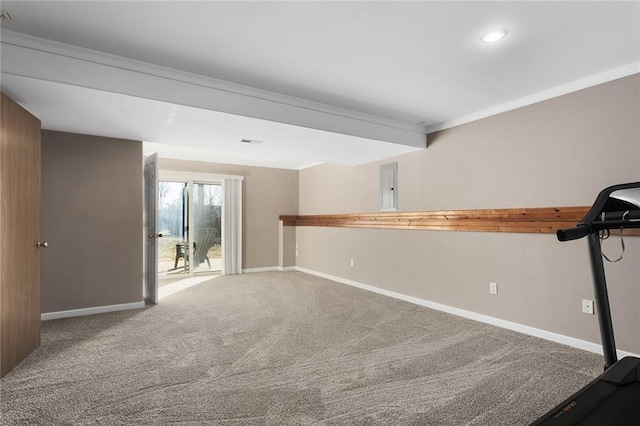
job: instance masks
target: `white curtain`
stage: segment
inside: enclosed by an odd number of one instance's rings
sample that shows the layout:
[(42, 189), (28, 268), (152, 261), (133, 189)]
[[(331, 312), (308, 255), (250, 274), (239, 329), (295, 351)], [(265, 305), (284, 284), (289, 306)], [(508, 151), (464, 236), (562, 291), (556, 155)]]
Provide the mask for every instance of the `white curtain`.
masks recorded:
[(223, 275), (242, 274), (242, 179), (224, 179), (224, 195), (223, 206), (224, 210), (223, 237), (222, 245), (224, 251), (223, 256), (224, 260), (223, 269)]

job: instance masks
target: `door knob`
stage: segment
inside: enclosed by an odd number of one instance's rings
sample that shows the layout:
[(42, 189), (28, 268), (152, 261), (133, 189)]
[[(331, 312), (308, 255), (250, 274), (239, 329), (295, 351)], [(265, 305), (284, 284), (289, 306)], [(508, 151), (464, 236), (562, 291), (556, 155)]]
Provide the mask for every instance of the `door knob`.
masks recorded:
[(39, 248), (47, 248), (48, 246), (48, 242), (46, 241), (42, 241), (44, 242), (37, 241), (36, 247)]
[(149, 238), (160, 238), (164, 235), (162, 233), (152, 234), (154, 233), (150, 234), (149, 233)]

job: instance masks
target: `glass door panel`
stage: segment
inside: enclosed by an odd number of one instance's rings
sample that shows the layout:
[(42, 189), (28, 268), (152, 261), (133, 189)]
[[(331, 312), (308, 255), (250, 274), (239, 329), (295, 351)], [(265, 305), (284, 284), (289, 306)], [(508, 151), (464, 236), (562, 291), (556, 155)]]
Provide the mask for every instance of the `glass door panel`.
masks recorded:
[(221, 218), (222, 188), (220, 184), (202, 183), (194, 183), (193, 194), (193, 210), (194, 224), (193, 228), (194, 256), (193, 267), (195, 272), (218, 272), (222, 269), (221, 226)]
[(169, 278), (189, 274), (191, 265), (188, 247), (188, 184), (184, 182), (177, 182), (159, 181), (158, 186), (158, 233), (163, 235), (158, 240), (158, 278)]

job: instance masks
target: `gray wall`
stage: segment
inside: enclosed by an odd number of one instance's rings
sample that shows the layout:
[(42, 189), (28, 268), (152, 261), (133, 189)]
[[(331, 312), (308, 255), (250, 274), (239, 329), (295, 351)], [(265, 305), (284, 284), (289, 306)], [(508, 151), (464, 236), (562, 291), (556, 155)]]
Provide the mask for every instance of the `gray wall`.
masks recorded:
[[(243, 190), (243, 269), (279, 266), (279, 215), (284, 214), (292, 215), (297, 214), (298, 204), (298, 171), (257, 167), (166, 159), (161, 158), (159, 163), (160, 169), (237, 175), (244, 175)], [(290, 262), (290, 255), (286, 254), (284, 262)]]
[[(399, 163), (399, 207), (401, 211), (462, 209), (573, 206), (591, 205), (600, 189), (612, 184), (640, 180), (640, 74), (631, 76), (430, 135), (428, 148), (423, 151), (357, 167), (323, 165), (300, 171), (299, 190), (299, 213), (304, 214), (375, 212), (379, 205), (379, 164), (395, 161)], [(593, 299), (585, 241), (561, 244), (551, 235), (325, 228), (301, 227), (296, 230), (299, 253), (296, 265), (431, 301), (598, 343), (597, 317), (581, 314), (581, 298)], [(619, 348), (640, 354), (640, 237), (627, 240), (627, 252), (624, 262), (607, 265), (614, 323)], [(604, 245), (606, 251), (616, 255), (619, 250), (619, 239), (613, 238)], [(499, 283), (499, 295), (490, 295), (488, 289), (490, 280)], [(348, 266), (350, 258), (355, 259), (355, 267)]]
[(282, 221), (280, 221), (279, 248), (279, 267), (284, 268), (296, 267), (296, 256), (295, 252), (296, 236), (296, 227), (290, 226), (284, 226)]
[(49, 131), (42, 131), (42, 236), (51, 244), (42, 257), (42, 313), (143, 301), (143, 221), (142, 142)]

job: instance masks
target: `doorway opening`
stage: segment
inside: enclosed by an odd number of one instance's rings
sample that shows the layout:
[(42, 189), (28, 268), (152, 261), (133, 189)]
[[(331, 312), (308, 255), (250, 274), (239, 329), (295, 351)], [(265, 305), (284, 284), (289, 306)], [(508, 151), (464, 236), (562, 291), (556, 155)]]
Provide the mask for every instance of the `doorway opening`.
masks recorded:
[(145, 186), (145, 300), (157, 305), (159, 298), (211, 279), (217, 275), (242, 273), (242, 186), (243, 176), (214, 174), (182, 171), (159, 170), (157, 153), (145, 158), (144, 178)]

